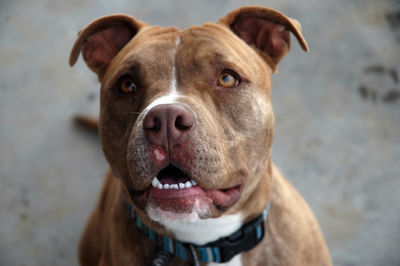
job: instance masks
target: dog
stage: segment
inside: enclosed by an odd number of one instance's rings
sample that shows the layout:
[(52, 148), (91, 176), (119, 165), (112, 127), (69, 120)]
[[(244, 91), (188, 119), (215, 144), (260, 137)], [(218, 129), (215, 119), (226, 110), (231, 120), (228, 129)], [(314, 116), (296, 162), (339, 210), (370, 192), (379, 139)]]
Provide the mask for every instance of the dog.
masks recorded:
[(295, 36), (304, 51), (309, 51), (302, 33), (300, 23), (269, 7), (240, 7), (223, 17), (216, 23), (208, 23), (182, 30), (172, 27), (151, 26), (128, 15), (111, 15), (97, 19), (80, 31), (71, 52), (69, 64), (74, 65), (81, 53), (88, 67), (96, 73), (101, 84), (99, 131), (103, 152), (110, 166), (98, 203), (88, 222), (79, 246), (79, 258), (81, 265), (249, 265), (332, 265), (329, 252), (317, 221), (307, 204), (272, 162), (270, 153), (274, 129), (274, 117), (271, 101), (271, 76), (290, 47), (290, 32)]

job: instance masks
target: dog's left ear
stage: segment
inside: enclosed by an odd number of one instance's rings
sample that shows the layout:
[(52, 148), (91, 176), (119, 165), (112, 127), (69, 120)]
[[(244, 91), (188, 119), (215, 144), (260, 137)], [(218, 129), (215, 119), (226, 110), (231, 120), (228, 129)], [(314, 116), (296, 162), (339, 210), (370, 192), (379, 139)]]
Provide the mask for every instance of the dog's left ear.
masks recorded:
[(229, 14), (219, 20), (218, 23), (225, 25), (231, 29), (235, 34), (249, 45), (255, 48), (257, 52), (267, 60), (271, 62), (274, 72), (279, 62), (288, 51), (290, 47), (290, 38), (289, 31), (295, 35), (304, 51), (308, 51), (308, 46), (301, 32), (301, 24), (296, 20), (290, 18), (275, 10), (263, 7), (243, 7), (229, 13)]

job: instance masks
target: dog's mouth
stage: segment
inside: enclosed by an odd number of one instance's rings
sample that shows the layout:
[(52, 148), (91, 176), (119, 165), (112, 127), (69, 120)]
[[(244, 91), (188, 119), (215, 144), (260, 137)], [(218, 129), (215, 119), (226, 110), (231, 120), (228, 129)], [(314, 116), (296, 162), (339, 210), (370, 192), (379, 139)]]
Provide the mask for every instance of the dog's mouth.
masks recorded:
[(153, 179), (151, 184), (154, 189), (160, 190), (171, 191), (189, 189), (193, 187), (197, 186), (197, 183), (193, 180), (186, 174), (180, 169), (172, 165), (168, 165), (168, 166), (160, 171), (157, 176)]
[(148, 204), (150, 203), (163, 210), (178, 212), (186, 212), (193, 208), (194, 204), (212, 204), (217, 208), (222, 210), (226, 209), (236, 203), (240, 196), (241, 192), (241, 185), (237, 185), (232, 187), (212, 190), (205, 189), (192, 178), (178, 167), (171, 165), (169, 165), (162, 169), (152, 181), (150, 186), (141, 195), (142, 199)]

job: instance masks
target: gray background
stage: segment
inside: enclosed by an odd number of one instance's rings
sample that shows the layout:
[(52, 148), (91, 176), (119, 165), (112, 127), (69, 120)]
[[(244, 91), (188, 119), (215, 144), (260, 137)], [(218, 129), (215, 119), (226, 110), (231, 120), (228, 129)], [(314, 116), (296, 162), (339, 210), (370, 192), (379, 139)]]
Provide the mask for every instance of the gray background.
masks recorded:
[(234, 8), (247, 4), (255, 4), (273, 7), (300, 21), (311, 49), (310, 53), (304, 54), (293, 37), (291, 51), (281, 64), (278, 73), (273, 78), (273, 101), (276, 114), (276, 135), (273, 147), (273, 159), (309, 203), (319, 220), (330, 249), (335, 265), (400, 265), (400, 88), (398, 78), (400, 67), (400, 2), (392, 0), (329, 0), (211, 1), (110, 1), (78, 0), (68, 1), (36, 0), (7, 1), (1, 0), (0, 5), (0, 188), (0, 265), (77, 265), (76, 253), (79, 236), (97, 198), (107, 165), (101, 152), (98, 137), (73, 125), (71, 118), (77, 113), (96, 115), (98, 110), (98, 85), (95, 75), (88, 70), (81, 58), (75, 68), (68, 68), (68, 56), (78, 30), (97, 17), (112, 13), (127, 13), (152, 24), (177, 26), (181, 28), (216, 20)]

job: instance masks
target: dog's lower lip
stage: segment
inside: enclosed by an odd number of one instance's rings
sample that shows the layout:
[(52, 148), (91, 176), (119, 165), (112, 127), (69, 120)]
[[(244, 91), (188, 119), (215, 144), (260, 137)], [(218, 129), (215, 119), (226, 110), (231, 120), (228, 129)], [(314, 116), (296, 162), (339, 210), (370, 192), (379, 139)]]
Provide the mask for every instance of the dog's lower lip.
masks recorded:
[(150, 185), (146, 190), (140, 191), (131, 190), (131, 195), (132, 199), (140, 208), (144, 209), (146, 205), (149, 201), (156, 202), (159, 204), (163, 205), (173, 206), (178, 209), (184, 207), (195, 199), (197, 198), (204, 202), (213, 203), (216, 207), (224, 209), (228, 208), (237, 202), (240, 198), (242, 186), (239, 185), (226, 189), (207, 190), (198, 185), (188, 189), (158, 189)]
[(216, 203), (223, 206), (226, 205), (230, 205), (235, 202), (238, 198), (241, 190), (241, 186), (239, 185), (226, 189), (207, 190), (202, 188), (202, 187), (198, 185), (193, 187), (184, 189), (159, 189), (152, 186), (148, 187), (148, 194), (149, 198), (161, 198), (165, 199), (180, 198), (197, 196), (202, 197), (206, 197), (212, 199)]

